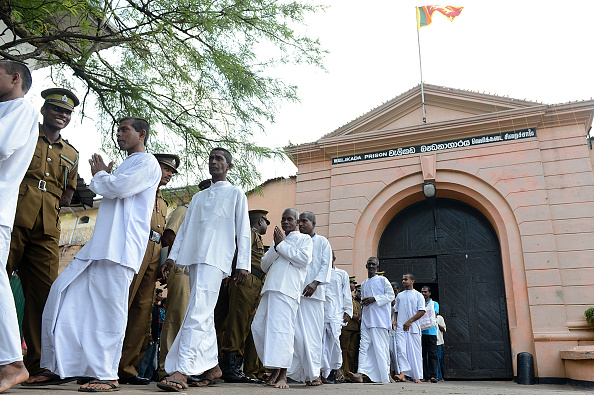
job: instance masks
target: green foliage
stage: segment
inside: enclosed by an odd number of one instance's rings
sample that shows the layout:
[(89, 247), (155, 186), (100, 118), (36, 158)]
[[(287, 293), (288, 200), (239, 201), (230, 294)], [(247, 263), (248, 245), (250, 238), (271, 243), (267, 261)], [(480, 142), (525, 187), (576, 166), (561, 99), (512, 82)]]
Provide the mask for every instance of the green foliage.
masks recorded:
[[(103, 0), (0, 0), (3, 22), (20, 38), (0, 45), (0, 56), (22, 60), (35, 59), (52, 67), (52, 76), (57, 83), (68, 86), (73, 74), (87, 88), (82, 108), (89, 103), (95, 103), (101, 115), (100, 128), (103, 134), (104, 149), (115, 154), (116, 150), (114, 128), (119, 117), (131, 115), (146, 118), (156, 131), (172, 137), (165, 140), (151, 139), (150, 150), (177, 152), (183, 159), (186, 174), (191, 174), (195, 182), (207, 177), (204, 164), (210, 148), (225, 145), (235, 156), (236, 165), (231, 175), (232, 180), (248, 189), (257, 183), (257, 162), (263, 158), (284, 157), (284, 151), (260, 146), (252, 142), (253, 134), (263, 129), (263, 122), (271, 122), (280, 102), (297, 100), (296, 88), (268, 74), (281, 63), (310, 64), (321, 68), (323, 52), (318, 41), (297, 33), (294, 29), (302, 23), (306, 14), (318, 11), (322, 7), (299, 1), (251, 0)], [(34, 46), (28, 52), (17, 46), (24, 43)]]
[(584, 313), (586, 320), (589, 324), (594, 324), (594, 307), (589, 307), (591, 308), (586, 309)]

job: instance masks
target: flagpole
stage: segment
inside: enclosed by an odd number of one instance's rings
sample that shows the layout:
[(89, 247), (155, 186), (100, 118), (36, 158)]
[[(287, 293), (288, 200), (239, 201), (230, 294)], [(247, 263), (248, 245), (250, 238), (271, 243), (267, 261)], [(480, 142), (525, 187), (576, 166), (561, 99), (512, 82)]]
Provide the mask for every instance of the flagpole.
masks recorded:
[(422, 69), (421, 56), (420, 43), (419, 32), (418, 7), (415, 7), (415, 12), (417, 20), (417, 37), (418, 41), (419, 63), (420, 68), (421, 86), (422, 109), (423, 123), (426, 123), (426, 113), (425, 109), (424, 90), (423, 84)]

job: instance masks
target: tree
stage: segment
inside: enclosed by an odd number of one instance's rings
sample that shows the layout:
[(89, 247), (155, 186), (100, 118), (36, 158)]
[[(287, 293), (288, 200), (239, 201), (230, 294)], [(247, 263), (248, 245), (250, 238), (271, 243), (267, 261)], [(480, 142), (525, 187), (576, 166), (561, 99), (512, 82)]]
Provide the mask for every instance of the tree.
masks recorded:
[(201, 170), (210, 148), (219, 145), (229, 147), (239, 159), (232, 176), (246, 188), (252, 187), (257, 180), (255, 162), (260, 159), (284, 155), (283, 151), (260, 146), (252, 141), (254, 130), (262, 130), (264, 122), (273, 121), (279, 102), (297, 100), (296, 87), (268, 75), (271, 69), (282, 63), (311, 64), (321, 68), (323, 52), (318, 41), (296, 32), (294, 28), (302, 25), (306, 14), (318, 11), (322, 7), (299, 1), (255, 0), (0, 0), (1, 19), (7, 27), (0, 35), (0, 56), (25, 61), (33, 60), (52, 67), (52, 75), (62, 84), (67, 84), (73, 74), (85, 86), (82, 109), (94, 102), (102, 116), (101, 129), (106, 147), (115, 151), (114, 126), (120, 117), (129, 115), (140, 116), (175, 136), (168, 147), (152, 146), (153, 150), (173, 149), (184, 154), (187, 171)]

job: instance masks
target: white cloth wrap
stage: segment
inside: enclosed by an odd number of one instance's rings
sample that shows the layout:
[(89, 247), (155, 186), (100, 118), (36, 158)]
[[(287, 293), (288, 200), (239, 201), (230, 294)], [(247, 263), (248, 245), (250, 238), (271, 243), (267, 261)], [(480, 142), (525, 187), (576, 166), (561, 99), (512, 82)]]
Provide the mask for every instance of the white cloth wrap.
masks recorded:
[(224, 272), (217, 267), (205, 264), (193, 264), (189, 266), (190, 296), (186, 313), (180, 329), (167, 355), (165, 362), (165, 371), (169, 374), (177, 372), (187, 375), (199, 375), (212, 368), (218, 364), (218, 358), (217, 342), (214, 321), (214, 311), (217, 301)]
[(11, 236), (11, 230), (9, 226), (0, 225), (0, 366), (23, 360), (22, 354), (18, 322), (14, 300), (9, 281), (9, 277), (6, 272), (6, 265), (9, 252)]
[(323, 377), (327, 378), (332, 370), (338, 370), (342, 365), (343, 360), (342, 357), (342, 351), (340, 345), (340, 338), (342, 326), (341, 322), (326, 322), (324, 326), (323, 347), (321, 369)]
[(293, 358), (296, 317), (299, 304), (297, 300), (277, 291), (268, 291), (263, 294), (251, 327), (254, 342), (257, 353), (263, 365), (268, 369), (289, 368)]
[(398, 364), (400, 369), (400, 373), (404, 372), (405, 375), (410, 377), (414, 380), (418, 380), (423, 378), (422, 346), (421, 335), (420, 331), (416, 333), (399, 329), (396, 334), (397, 344)]
[(319, 377), (321, 368), (322, 348), (322, 341), (324, 325), (324, 302), (317, 299), (302, 297), (297, 314), (295, 334), (295, 340), (294, 353), (291, 365), (286, 374), (294, 380), (302, 382), (312, 381)]
[(42, 344), (40, 367), (47, 369), (63, 378), (78, 376), (93, 377), (102, 380), (117, 380), (118, 366), (121, 355), (127, 320), (129, 289), (135, 270), (107, 260), (95, 261), (79, 259), (75, 257), (53, 283), (43, 312), (41, 340)]
[(359, 363), (358, 372), (367, 375), (372, 382), (381, 383), (389, 383), (389, 338), (387, 329), (378, 327), (371, 328), (361, 328), (361, 336), (359, 354)]

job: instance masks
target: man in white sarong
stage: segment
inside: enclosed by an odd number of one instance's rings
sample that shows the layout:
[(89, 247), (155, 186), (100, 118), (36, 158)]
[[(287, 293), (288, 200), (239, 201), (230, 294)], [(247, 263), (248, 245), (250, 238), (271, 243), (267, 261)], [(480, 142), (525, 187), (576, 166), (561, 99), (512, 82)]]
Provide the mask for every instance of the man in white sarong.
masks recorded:
[(88, 188), (103, 198), (97, 216), (93, 236), (58, 277), (52, 286), (43, 312), (41, 366), (49, 373), (65, 378), (79, 376), (95, 378), (78, 389), (85, 392), (110, 391), (118, 387), (118, 366), (121, 355), (127, 320), (129, 288), (134, 275), (138, 271), (146, 248), (156, 191), (162, 175), (161, 169), (155, 157), (144, 152), (150, 129), (148, 122), (140, 118), (127, 117), (120, 120), (116, 136), (120, 148), (129, 154), (111, 176), (113, 161), (107, 166), (100, 155), (96, 154), (89, 160), (93, 177)]
[(393, 307), (396, 317), (393, 324), (396, 330), (398, 361), (400, 372), (396, 378), (400, 381), (406, 381), (405, 375), (411, 377), (416, 383), (420, 383), (423, 376), (422, 347), (421, 338), (421, 330), (418, 321), (425, 313), (425, 302), (422, 294), (413, 288), (415, 277), (411, 273), (403, 275), (402, 282), (404, 290), (398, 294), (394, 308)]
[[(390, 367), (391, 377), (395, 377), (400, 373), (400, 369), (398, 365), (398, 362), (396, 329), (394, 325), (392, 325), (392, 329), (389, 330), (390, 362)], [(391, 282), (394, 292), (396, 298), (401, 290), (397, 282)], [(395, 300), (390, 304), (392, 305), (391, 312), (391, 322), (393, 323), (395, 320), (395, 313), (393, 307), (395, 304)]]
[(297, 314), (295, 337), (294, 356), (290, 367), (287, 373), (290, 378), (297, 381), (304, 382), (309, 386), (321, 385), (320, 375), (322, 354), (322, 343), (324, 327), (324, 305), (326, 298), (326, 286), (329, 282), (331, 273), (332, 251), (330, 244), (326, 238), (315, 233), (316, 218), (312, 212), (302, 212), (299, 217), (299, 231), (311, 237), (313, 244), (312, 260), (307, 270), (302, 297)]
[[(223, 279), (233, 274), (236, 284), (241, 285), (246, 281), (251, 265), (251, 238), (246, 195), (241, 189), (227, 182), (227, 173), (233, 166), (231, 153), (226, 149), (218, 147), (212, 149), (209, 156), (209, 171), (213, 181), (210, 187), (195, 194), (191, 202), (182, 225), (177, 234), (169, 256), (162, 269), (165, 275), (170, 271), (174, 264), (178, 266), (186, 266), (189, 271), (190, 289), (190, 296), (185, 316), (180, 329), (165, 359), (165, 370), (169, 375), (158, 383), (158, 387), (167, 391), (179, 391), (187, 388), (187, 384), (200, 387), (212, 384), (222, 373), (218, 363), (218, 354), (216, 334), (214, 324), (214, 311)], [(237, 246), (236, 265), (232, 274), (232, 264)], [(200, 378), (189, 380), (189, 376), (203, 375)]]
[(252, 323), (252, 333), (255, 347), (262, 364), (268, 369), (272, 370), (268, 384), (282, 389), (289, 388), (287, 384), (287, 370), (291, 365), (293, 357), (296, 320), (301, 295), (307, 272), (307, 268), (312, 259), (313, 244), (311, 236), (298, 232), (298, 223), (299, 213), (294, 208), (288, 208), (282, 213), (281, 226), (284, 233), (276, 226), (273, 235), (273, 243), (262, 259), (261, 268), (267, 275), (262, 291), (262, 298)]
[(367, 260), (366, 267), (369, 276), (361, 285), (362, 298), (361, 303), (363, 307), (362, 315), (358, 373), (348, 375), (352, 379), (359, 382), (363, 382), (363, 375), (367, 376), (370, 381), (380, 383), (391, 383), (389, 372), (389, 338), (388, 331), (391, 327), (390, 314), (391, 303), (394, 298), (393, 288), (388, 280), (384, 277), (376, 274), (379, 267), (379, 261), (377, 257), (371, 257)]
[(0, 60), (0, 393), (26, 380), (29, 376), (23, 362), (18, 322), (15, 305), (9, 282), (10, 273), (6, 274), (6, 266), (10, 247), (11, 235), (18, 198), (19, 186), (31, 161), (38, 136), (38, 114), (31, 102), (23, 98), (32, 84), (30, 71), (24, 63), (8, 60)]
[(341, 269), (335, 267), (336, 256), (332, 250), (332, 266), (330, 280), (326, 290), (326, 301), (324, 305), (324, 332), (323, 341), (322, 364), (321, 370), (323, 378), (329, 383), (333, 383), (337, 381), (344, 381), (344, 378), (339, 371), (342, 365), (342, 352), (340, 344), (340, 338), (342, 327), (350, 320), (353, 313), (353, 308), (349, 277), (347, 272)]

